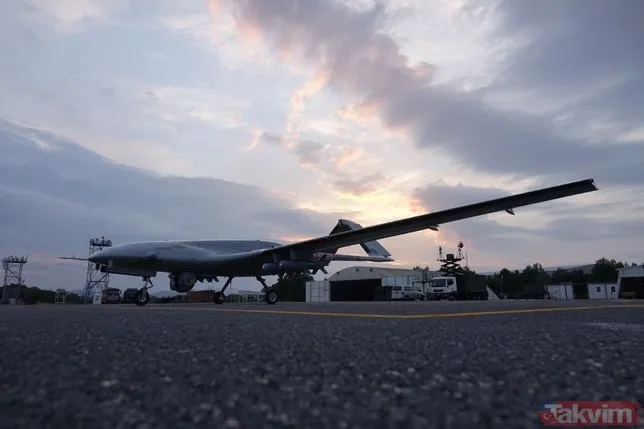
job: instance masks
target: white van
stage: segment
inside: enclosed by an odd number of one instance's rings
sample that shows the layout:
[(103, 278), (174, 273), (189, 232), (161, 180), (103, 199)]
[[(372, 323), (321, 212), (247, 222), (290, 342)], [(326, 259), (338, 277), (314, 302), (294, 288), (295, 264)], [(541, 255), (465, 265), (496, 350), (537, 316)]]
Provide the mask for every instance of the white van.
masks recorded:
[(423, 292), (422, 285), (406, 285), (402, 286), (400, 285), (392, 286), (391, 299), (394, 300), (423, 300), (424, 296)]

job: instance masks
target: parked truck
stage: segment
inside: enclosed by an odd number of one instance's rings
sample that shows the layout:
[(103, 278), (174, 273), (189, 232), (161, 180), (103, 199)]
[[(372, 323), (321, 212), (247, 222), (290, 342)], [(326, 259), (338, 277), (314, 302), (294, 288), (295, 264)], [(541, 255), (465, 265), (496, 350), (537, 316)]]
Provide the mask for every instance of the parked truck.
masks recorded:
[(108, 288), (102, 291), (101, 298), (102, 304), (117, 304), (121, 302), (121, 293), (120, 289), (116, 288)]
[(427, 295), (427, 300), (439, 300), (443, 299), (452, 300), (488, 300), (488, 296), (487, 285), (483, 279), (472, 275), (454, 275), (450, 276), (445, 276), (435, 277), (430, 280)]

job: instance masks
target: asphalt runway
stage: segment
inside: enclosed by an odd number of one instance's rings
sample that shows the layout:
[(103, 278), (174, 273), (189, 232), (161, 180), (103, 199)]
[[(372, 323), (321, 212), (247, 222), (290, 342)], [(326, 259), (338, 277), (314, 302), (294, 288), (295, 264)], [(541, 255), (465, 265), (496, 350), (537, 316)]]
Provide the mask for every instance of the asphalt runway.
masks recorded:
[(644, 304), (636, 302), (580, 301), (491, 301), (483, 302), (341, 303), (256, 305), (162, 304), (139, 308), (133, 305), (73, 306), (0, 306), (0, 428), (76, 428), (248, 428), (281, 427), (306, 428), (520, 428), (543, 427), (537, 416), (543, 403), (564, 400), (637, 400), (644, 405)]

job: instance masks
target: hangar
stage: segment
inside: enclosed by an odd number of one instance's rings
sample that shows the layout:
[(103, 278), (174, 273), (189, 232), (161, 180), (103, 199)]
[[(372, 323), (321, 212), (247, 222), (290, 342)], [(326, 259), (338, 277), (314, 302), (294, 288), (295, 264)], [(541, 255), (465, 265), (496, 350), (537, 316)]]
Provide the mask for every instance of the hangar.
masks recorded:
[(365, 266), (354, 266), (340, 270), (324, 281), (307, 283), (307, 301), (376, 301), (389, 300), (391, 296), (391, 286), (383, 286), (383, 278), (394, 278), (394, 282), (388, 284), (403, 284), (410, 285), (414, 282), (422, 279), (422, 271), (407, 269)]
[(644, 299), (644, 264), (640, 266), (634, 266), (622, 268), (618, 270), (617, 289), (618, 289), (620, 298), (640, 299)]

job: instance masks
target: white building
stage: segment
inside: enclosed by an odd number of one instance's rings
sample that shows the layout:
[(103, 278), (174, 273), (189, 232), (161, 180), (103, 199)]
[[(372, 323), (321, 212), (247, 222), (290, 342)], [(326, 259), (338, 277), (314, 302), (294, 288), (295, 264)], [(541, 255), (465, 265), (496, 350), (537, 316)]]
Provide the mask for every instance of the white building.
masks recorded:
[(619, 298), (619, 284), (603, 283), (586, 283), (576, 285), (568, 284), (548, 285), (548, 291), (551, 299), (558, 299), (562, 300), (571, 299), (602, 299), (606, 300)]

